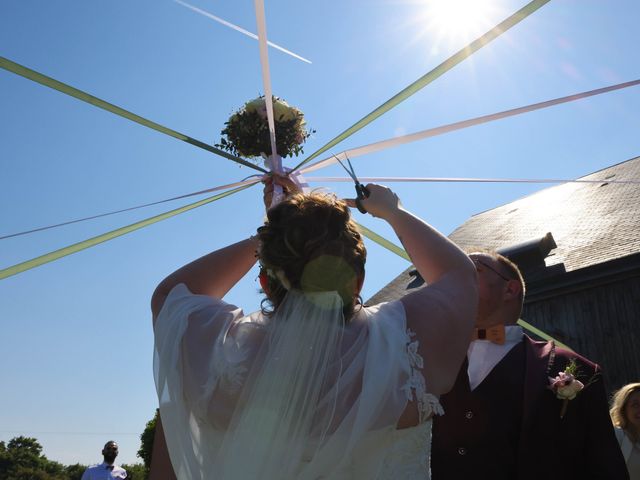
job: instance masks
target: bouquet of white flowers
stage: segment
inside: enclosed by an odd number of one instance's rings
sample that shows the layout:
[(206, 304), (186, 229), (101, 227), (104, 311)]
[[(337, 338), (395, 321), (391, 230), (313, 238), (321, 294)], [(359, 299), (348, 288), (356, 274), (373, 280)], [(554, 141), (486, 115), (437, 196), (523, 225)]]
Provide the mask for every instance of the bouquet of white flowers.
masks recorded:
[[(232, 114), (221, 133), (223, 137), (216, 146), (233, 154), (245, 157), (253, 157), (270, 156), (271, 148), (267, 118), (267, 112), (264, 95), (248, 102), (238, 111)], [(306, 129), (306, 124), (303, 113), (295, 107), (288, 105), (283, 99), (273, 96), (273, 105), (277, 152), (280, 157), (303, 154), (302, 144), (316, 131)]]

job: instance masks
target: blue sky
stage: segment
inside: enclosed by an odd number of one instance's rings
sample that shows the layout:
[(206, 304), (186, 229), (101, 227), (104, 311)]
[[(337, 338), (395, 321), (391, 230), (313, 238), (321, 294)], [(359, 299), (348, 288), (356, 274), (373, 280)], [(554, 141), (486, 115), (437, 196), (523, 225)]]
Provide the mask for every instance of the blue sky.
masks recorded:
[[(22, 434), (38, 437), (48, 457), (66, 463), (99, 461), (101, 446), (110, 438), (121, 443), (121, 462), (134, 462), (140, 434), (157, 404), (152, 375), (153, 342), (148, 305), (152, 290), (164, 276), (191, 259), (252, 234), (262, 219), (259, 188), (255, 188), (60, 260), (0, 281), (0, 316), (2, 339), (0, 354), (0, 441)], [(0, 3), (0, 55), (205, 142), (216, 143), (229, 113), (263, 92), (257, 42), (169, 0), (43, 2), (10, 0)], [(0, 70), (0, 235), (197, 191), (243, 178), (255, 172), (9, 73)], [(337, 152), (390, 137), (637, 78), (640, 6), (634, 0), (553, 0), (529, 18), (381, 118), (332, 150)], [(316, 133), (304, 147), (309, 154), (462, 47), (467, 42), (428, 16), (428, 1), (364, 0), (309, 2), (275, 0), (266, 3), (267, 31), (272, 41), (313, 61), (309, 65), (270, 48), (271, 81), (274, 93), (302, 109)], [(436, 176), (549, 178), (574, 178), (640, 155), (640, 89), (636, 87), (456, 132), (353, 160), (360, 176)], [(545, 188), (540, 185), (398, 184), (394, 187), (407, 207), (447, 234), (474, 214)], [(0, 269), (187, 203), (183, 201), (0, 241)], [(363, 297), (371, 296), (406, 267), (405, 261), (368, 242), (369, 260)], [(255, 33), (253, 1), (192, 0), (192, 4)], [(228, 299), (250, 311), (259, 305), (254, 270), (230, 294)], [(484, 25), (474, 26), (479, 34), (527, 3), (519, 0), (485, 0), (492, 7)], [(355, 214), (358, 221), (393, 240), (392, 232), (380, 221)], [(340, 196), (352, 196), (350, 184), (327, 185)], [(344, 176), (338, 166), (316, 172), (320, 175)], [(299, 160), (284, 159), (290, 167)]]

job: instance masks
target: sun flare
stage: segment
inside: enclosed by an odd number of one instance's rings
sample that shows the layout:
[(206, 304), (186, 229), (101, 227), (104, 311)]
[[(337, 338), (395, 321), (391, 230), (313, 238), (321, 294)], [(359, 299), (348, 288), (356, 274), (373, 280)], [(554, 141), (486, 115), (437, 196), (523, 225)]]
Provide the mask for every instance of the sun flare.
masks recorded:
[(423, 13), (421, 16), (424, 22), (424, 26), (431, 34), (435, 33), (439, 38), (453, 40), (462, 38), (469, 39), (480, 35), (490, 28), (492, 18), (497, 10), (496, 5), (496, 0), (425, 0)]

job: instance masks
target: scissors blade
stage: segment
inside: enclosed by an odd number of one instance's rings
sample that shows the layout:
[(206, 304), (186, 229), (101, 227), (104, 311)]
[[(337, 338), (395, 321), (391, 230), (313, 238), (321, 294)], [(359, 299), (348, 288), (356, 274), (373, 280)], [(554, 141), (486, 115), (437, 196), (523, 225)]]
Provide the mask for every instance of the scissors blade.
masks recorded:
[[(349, 161), (349, 165), (351, 168), (351, 170), (347, 168), (343, 162), (335, 155), (334, 156), (334, 157), (338, 162), (345, 170), (352, 179), (356, 184), (359, 183), (357, 178), (354, 173), (351, 165)], [(347, 160), (348, 162), (348, 157)]]
[(355, 171), (347, 155), (346, 159), (352, 173), (352, 177), (356, 183), (356, 184), (360, 184), (360, 183), (355, 173)]

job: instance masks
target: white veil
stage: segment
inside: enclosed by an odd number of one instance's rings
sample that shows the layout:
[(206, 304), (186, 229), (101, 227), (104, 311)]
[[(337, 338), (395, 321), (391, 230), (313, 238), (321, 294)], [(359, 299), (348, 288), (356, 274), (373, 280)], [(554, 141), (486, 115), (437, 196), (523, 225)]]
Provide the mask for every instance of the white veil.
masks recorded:
[(340, 379), (342, 372), (340, 348), (344, 331), (343, 304), (337, 292), (328, 292), (305, 294), (292, 289), (269, 322), (268, 333), (255, 359), (254, 366), (247, 379), (236, 409), (219, 451), (220, 478), (228, 479), (271, 478), (297, 478), (301, 465), (313, 457), (332, 427), (339, 388), (332, 388)]
[[(411, 371), (405, 356), (395, 354), (405, 348), (404, 318), (391, 332), (383, 324), (371, 325), (363, 311), (345, 326), (342, 300), (336, 292), (304, 293), (298, 290), (290, 290), (274, 315), (259, 320), (237, 316), (227, 308), (225, 320), (197, 321), (209, 317), (213, 307), (192, 307), (181, 309), (187, 325), (182, 332), (175, 330), (176, 318), (170, 324), (172, 313), (160, 314), (156, 328), (156, 377), (162, 417), (172, 461), (178, 478), (238, 480), (313, 479), (341, 471), (359, 455), (367, 456), (360, 468), (366, 470), (354, 478), (375, 478), (383, 458), (383, 451), (407, 400), (401, 389)], [(183, 351), (171, 347), (172, 355), (164, 355), (157, 347), (163, 340), (180, 344)], [(203, 357), (202, 347), (209, 345), (210, 359)], [(218, 338), (212, 350), (212, 336)], [(199, 366), (203, 363), (207, 365), (205, 372)]]

